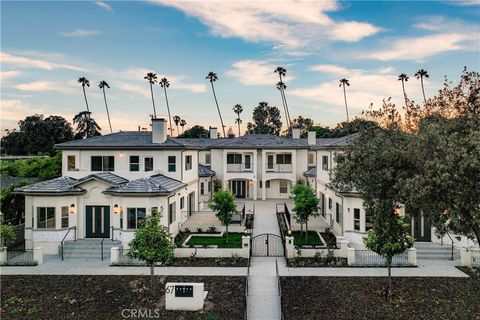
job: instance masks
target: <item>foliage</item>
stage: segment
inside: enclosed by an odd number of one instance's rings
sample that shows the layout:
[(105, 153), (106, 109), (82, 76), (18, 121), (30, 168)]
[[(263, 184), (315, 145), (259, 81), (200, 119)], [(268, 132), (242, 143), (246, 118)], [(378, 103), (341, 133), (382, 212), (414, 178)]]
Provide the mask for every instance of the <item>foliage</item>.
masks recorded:
[(237, 211), (235, 200), (235, 195), (230, 191), (221, 189), (213, 193), (211, 200), (208, 205), (210, 209), (216, 212), (216, 216), (220, 221), (226, 228), (226, 241), (228, 244), (228, 227), (232, 220), (232, 217)]
[(319, 205), (319, 200), (316, 196), (314, 190), (310, 187), (300, 183), (296, 183), (292, 189), (292, 193), (294, 206), (293, 210), (296, 214), (295, 217), (297, 221), (301, 224), (305, 224), (305, 242), (308, 243), (308, 221), (310, 217), (315, 217), (319, 215), (318, 209)]
[(219, 248), (242, 248), (242, 237), (245, 235), (242, 233), (230, 233), (228, 236), (228, 243), (227, 241), (227, 237), (225, 232), (222, 237), (216, 236), (196, 236), (193, 234), (186, 245), (190, 247), (197, 246), (205, 246), (203, 247), (212, 246), (216, 246)]
[(10, 243), (14, 241), (16, 237), (15, 233), (12, 226), (9, 224), (4, 223), (4, 219), (3, 214), (0, 214), (0, 252), (3, 252), (5, 247)]
[(21, 219), (22, 214), (25, 209), (25, 199), (24, 195), (13, 194), (13, 190), (18, 187), (26, 185), (25, 181), (17, 184), (8, 186), (8, 187), (2, 189), (0, 193), (0, 200), (1, 212), (5, 221), (11, 222), (15, 225), (19, 224)]
[(180, 135), (179, 134), (178, 138), (198, 138), (203, 137), (201, 136), (208, 137), (209, 135), (209, 131), (202, 126), (198, 125), (196, 125), (186, 130)]
[(74, 139), (83, 139), (102, 135), (100, 132), (101, 128), (91, 116), (91, 112), (87, 111), (82, 111), (76, 115), (73, 119), (73, 123), (76, 124), (75, 133)]
[(160, 224), (160, 215), (152, 213), (152, 215), (148, 216), (143, 224), (136, 231), (133, 239), (129, 243), (129, 248), (127, 255), (131, 258), (146, 262), (146, 264), (150, 266), (151, 284), (153, 290), (153, 286), (154, 266), (156, 263), (167, 264), (172, 260), (175, 247), (172, 236), (169, 232), (167, 227)]
[(42, 115), (36, 114), (27, 117), (23, 120), (19, 121), (19, 130), (7, 131), (7, 134), (1, 140), (1, 144), (4, 149), (6, 154), (11, 155), (21, 155), (54, 154), (54, 145), (58, 143), (69, 141), (73, 139), (73, 131), (71, 126), (63, 117), (52, 115), (46, 118)]
[(247, 133), (252, 134), (268, 134), (279, 135), (282, 126), (280, 111), (277, 107), (268, 105), (268, 102), (260, 102), (258, 106), (253, 110), (253, 123), (248, 121), (247, 128)]
[(30, 158), (32, 159), (9, 161), (0, 161), (0, 172), (6, 176), (19, 177), (37, 177), (44, 180), (52, 179), (61, 176), (61, 165), (62, 157), (61, 152), (57, 152), (54, 156), (50, 157)]

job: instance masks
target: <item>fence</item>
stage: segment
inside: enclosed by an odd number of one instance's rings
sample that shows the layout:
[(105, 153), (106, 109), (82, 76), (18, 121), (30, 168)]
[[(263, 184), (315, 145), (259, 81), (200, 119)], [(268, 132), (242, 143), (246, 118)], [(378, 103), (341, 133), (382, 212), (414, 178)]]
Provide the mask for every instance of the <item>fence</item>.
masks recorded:
[(460, 248), (460, 252), (461, 266), (472, 267), (480, 267), (480, 249), (474, 248)]
[[(349, 265), (362, 266), (386, 266), (386, 259), (382, 257), (376, 253), (370, 250), (356, 250), (352, 248), (349, 248), (350, 253), (348, 254)], [(416, 249), (409, 249), (401, 253), (394, 255), (392, 259), (392, 266), (412, 266), (416, 265)]]
[(471, 250), (471, 256), (472, 266), (480, 267), (480, 250)]
[(24, 251), (7, 251), (7, 263), (10, 264), (17, 264), (15, 263), (22, 264), (32, 264), (35, 262), (34, 257), (34, 250), (32, 249), (28, 249)]

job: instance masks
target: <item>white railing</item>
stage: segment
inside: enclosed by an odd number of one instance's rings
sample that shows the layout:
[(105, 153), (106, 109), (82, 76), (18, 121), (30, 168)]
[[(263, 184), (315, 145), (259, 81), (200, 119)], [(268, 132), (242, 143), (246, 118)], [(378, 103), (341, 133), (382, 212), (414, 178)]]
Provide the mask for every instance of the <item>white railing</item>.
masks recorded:
[[(353, 254), (349, 254), (349, 265), (360, 266), (386, 266), (386, 259), (382, 257), (378, 254), (370, 250), (356, 250), (351, 248), (349, 249)], [(416, 249), (409, 249), (401, 253), (394, 255), (392, 261), (392, 266), (409, 266), (416, 265)]]
[(253, 172), (253, 164), (251, 163), (244, 163), (240, 164), (227, 164), (227, 172)]

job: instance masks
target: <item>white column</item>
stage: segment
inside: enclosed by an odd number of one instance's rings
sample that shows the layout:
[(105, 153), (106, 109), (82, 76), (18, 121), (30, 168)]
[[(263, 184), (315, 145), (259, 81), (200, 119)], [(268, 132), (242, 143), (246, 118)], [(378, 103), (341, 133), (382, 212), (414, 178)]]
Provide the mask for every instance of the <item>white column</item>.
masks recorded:
[(36, 261), (38, 265), (41, 265), (43, 262), (43, 251), (41, 247), (37, 247), (33, 249), (33, 260)]
[(7, 248), (5, 247), (0, 247), (0, 264), (5, 264), (7, 261)]
[(285, 239), (285, 251), (286, 249), (285, 255), (287, 259), (291, 259), (295, 257), (295, 256), (294, 237), (290, 236), (286, 236)]
[(414, 266), (418, 265), (417, 264), (417, 249), (412, 247), (407, 250), (408, 259), (408, 263)]
[(460, 248), (460, 254), (461, 266), (470, 267), (472, 266), (472, 262), (471, 251), (468, 250), (468, 248), (467, 248), (464, 247)]
[(242, 236), (242, 257), (244, 258), (248, 258), (250, 254), (250, 236)]
[(340, 256), (346, 258), (348, 257), (348, 248), (349, 241), (345, 239), (340, 239), (342, 240), (338, 241), (340, 249)]
[(119, 248), (117, 247), (112, 247), (111, 250), (111, 264), (115, 264), (119, 262)]
[(354, 266), (355, 264), (355, 249), (353, 248), (348, 248), (348, 256), (347, 258), (349, 267), (350, 266)]
[(262, 150), (262, 172), (262, 200), (266, 200), (266, 163), (267, 159), (266, 156), (266, 152)]

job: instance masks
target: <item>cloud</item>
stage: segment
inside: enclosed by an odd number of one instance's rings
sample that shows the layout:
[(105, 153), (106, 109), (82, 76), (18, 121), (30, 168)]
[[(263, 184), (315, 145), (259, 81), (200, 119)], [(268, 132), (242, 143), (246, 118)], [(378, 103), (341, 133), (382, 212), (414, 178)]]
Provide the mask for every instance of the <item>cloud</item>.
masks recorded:
[(124, 82), (121, 82), (116, 84), (117, 87), (122, 90), (129, 91), (142, 96), (145, 98), (149, 98), (151, 97), (151, 93), (149, 89), (148, 89), (146, 85), (142, 86)]
[(95, 30), (77, 29), (72, 30), (74, 31), (68, 32), (60, 32), (59, 34), (65, 37), (83, 37), (100, 34), (100, 31)]
[(3, 82), (12, 78), (18, 77), (21, 73), (20, 71), (10, 70), (12, 71), (1, 71), (0, 74), (0, 81), (2, 81)]
[[(379, 32), (381, 29), (367, 22), (347, 21), (336, 21), (329, 17), (325, 12), (340, 10), (338, 1), (278, 1), (274, 3), (263, 1), (206, 1), (200, 2), (159, 0), (155, 0), (150, 2), (161, 5), (173, 7), (190, 16), (196, 17), (203, 23), (209, 27), (212, 34), (222, 37), (235, 37), (254, 42), (265, 42), (270, 43), (276, 48), (284, 48), (295, 49), (316, 46), (323, 40), (354, 42)], [(299, 51), (294, 51), (297, 55)]]
[(96, 3), (94, 4), (101, 8), (107, 11), (112, 12), (113, 10), (111, 6), (107, 3), (104, 1), (97, 1), (93, 3)]
[[(226, 72), (227, 76), (238, 81), (243, 84), (248, 86), (261, 85), (275, 85), (278, 80), (278, 75), (274, 73), (274, 70), (277, 66), (266, 61), (260, 60), (242, 60), (235, 62), (232, 66), (234, 68)], [(288, 81), (294, 78), (290, 76), (286, 76), (283, 80)]]
[(84, 69), (80, 67), (72, 65), (53, 62), (47, 60), (39, 59), (32, 57), (26, 57), (18, 55), (13, 55), (2, 52), (0, 54), (0, 59), (2, 62), (2, 64), (10, 65), (14, 65), (18, 67), (27, 68), (33, 68), (49, 70), (61, 69), (65, 69), (75, 71), (84, 71)]
[(62, 83), (51, 81), (33, 81), (35, 82), (24, 83), (16, 85), (13, 87), (19, 90), (26, 91), (37, 91), (41, 92), (48, 91), (56, 91), (64, 93), (71, 93), (74, 91), (71, 85), (67, 85), (66, 87), (64, 83)]

